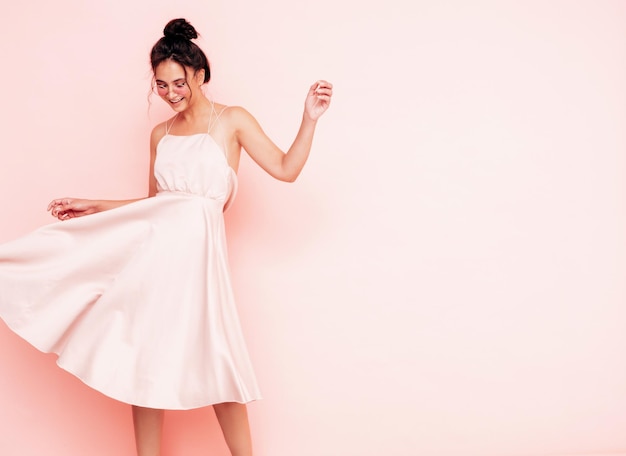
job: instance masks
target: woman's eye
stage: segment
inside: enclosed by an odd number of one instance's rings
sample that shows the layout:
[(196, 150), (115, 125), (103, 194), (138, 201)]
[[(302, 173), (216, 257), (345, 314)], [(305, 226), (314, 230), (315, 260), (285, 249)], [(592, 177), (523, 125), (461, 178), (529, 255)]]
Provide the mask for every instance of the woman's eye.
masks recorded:
[(166, 89), (166, 86), (164, 85), (157, 85), (157, 88), (160, 89)]
[(179, 82), (176, 86), (176, 87), (181, 88), (185, 87), (186, 85), (186, 83), (184, 82), (180, 83)]

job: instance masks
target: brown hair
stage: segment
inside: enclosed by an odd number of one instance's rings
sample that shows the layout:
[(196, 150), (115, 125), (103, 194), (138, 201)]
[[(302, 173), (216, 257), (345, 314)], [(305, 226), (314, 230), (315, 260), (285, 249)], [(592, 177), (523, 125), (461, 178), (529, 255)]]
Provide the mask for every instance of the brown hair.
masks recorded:
[(189, 22), (181, 18), (172, 20), (164, 27), (164, 36), (157, 41), (151, 50), (150, 57), (153, 73), (155, 72), (158, 65), (164, 61), (168, 60), (172, 60), (178, 63), (184, 67), (192, 68), (195, 73), (201, 69), (205, 71), (203, 84), (210, 80), (210, 71), (208, 59), (204, 53), (196, 44), (191, 41), (199, 36), (195, 29)]

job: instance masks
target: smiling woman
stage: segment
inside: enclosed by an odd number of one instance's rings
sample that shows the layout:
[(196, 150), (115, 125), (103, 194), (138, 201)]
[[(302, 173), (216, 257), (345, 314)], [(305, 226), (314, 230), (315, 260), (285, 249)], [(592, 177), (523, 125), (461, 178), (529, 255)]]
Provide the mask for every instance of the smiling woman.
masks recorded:
[[(165, 28), (164, 35), (153, 47), (150, 55), (152, 68), (155, 78), (155, 85), (157, 93), (167, 101), (172, 104), (180, 103), (187, 96), (192, 97), (189, 88), (188, 79), (193, 78), (196, 86), (209, 82), (211, 74), (207, 57), (201, 49), (190, 40), (198, 38), (198, 33), (189, 23), (183, 20), (173, 20)], [(182, 70), (185, 75), (169, 82), (160, 78), (175, 77)], [(164, 74), (159, 74), (158, 69)], [(163, 64), (165, 64), (163, 68), (159, 68)]]
[(205, 96), (200, 87), (211, 79), (208, 63), (203, 51), (191, 41), (199, 35), (184, 18), (168, 22), (162, 38), (152, 47), (151, 60), (157, 94), (177, 113), (173, 117), (155, 126), (151, 135), (150, 181), (147, 198), (120, 200), (55, 199), (48, 205), (52, 215), (65, 222), (49, 225), (15, 241), (0, 246), (0, 315), (9, 327), (42, 351), (57, 353), (59, 365), (105, 395), (132, 405), (138, 455), (159, 455), (163, 409), (187, 409), (213, 405), (232, 455), (251, 455), (252, 449), (245, 403), (261, 398), (241, 331), (233, 297), (228, 264), (223, 213), (232, 201), (237, 185), (236, 173), (242, 147), (266, 172), (283, 181), (295, 181), (309, 155), (317, 120), (328, 108), (332, 94), (332, 84), (318, 80), (308, 90), (301, 126), (291, 147), (284, 153), (267, 137), (252, 115), (242, 108), (216, 103)]

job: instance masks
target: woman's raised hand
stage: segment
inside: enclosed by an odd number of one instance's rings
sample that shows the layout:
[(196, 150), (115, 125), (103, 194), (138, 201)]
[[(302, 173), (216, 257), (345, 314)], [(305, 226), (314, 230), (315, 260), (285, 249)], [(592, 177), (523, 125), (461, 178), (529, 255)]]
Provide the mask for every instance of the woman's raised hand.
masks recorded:
[(77, 217), (88, 215), (98, 212), (98, 201), (94, 200), (71, 198), (62, 198), (60, 199), (56, 199), (50, 202), (46, 210), (51, 211), (51, 215), (62, 221)]
[(305, 103), (305, 114), (312, 120), (316, 121), (329, 107), (332, 95), (332, 84), (324, 80), (319, 80), (310, 87)]

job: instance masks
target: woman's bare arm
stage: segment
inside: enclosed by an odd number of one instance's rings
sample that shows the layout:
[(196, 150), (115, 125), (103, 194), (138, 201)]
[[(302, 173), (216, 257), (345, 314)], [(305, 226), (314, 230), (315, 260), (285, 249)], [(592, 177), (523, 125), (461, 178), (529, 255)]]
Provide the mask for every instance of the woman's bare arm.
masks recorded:
[(305, 109), (299, 130), (290, 148), (286, 153), (276, 146), (264, 132), (254, 117), (243, 108), (234, 108), (230, 114), (233, 118), (233, 122), (236, 127), (236, 136), (239, 143), (257, 164), (272, 176), (282, 181), (291, 182), (295, 181), (305, 164), (309, 155), (317, 121), (329, 106), (332, 94), (332, 84), (325, 81), (318, 81), (310, 87), (305, 103)]
[(111, 209), (139, 200), (144, 198), (124, 200), (96, 200), (76, 198), (61, 198), (53, 200), (49, 204), (47, 210), (51, 212), (51, 215), (61, 220), (67, 220), (72, 218), (84, 216)]

